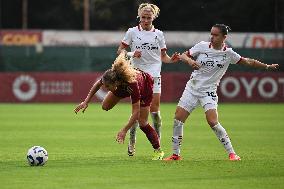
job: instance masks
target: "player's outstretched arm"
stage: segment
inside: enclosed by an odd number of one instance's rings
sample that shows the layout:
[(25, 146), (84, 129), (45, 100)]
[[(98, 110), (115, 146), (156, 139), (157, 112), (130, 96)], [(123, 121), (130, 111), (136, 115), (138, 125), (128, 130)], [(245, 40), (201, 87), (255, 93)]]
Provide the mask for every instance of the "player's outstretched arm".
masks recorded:
[(242, 58), (239, 63), (239, 64), (248, 66), (260, 69), (271, 70), (276, 70), (280, 67), (279, 66), (278, 64), (271, 64), (271, 65), (263, 63), (257, 60), (249, 58)]
[(139, 118), (140, 112), (140, 101), (137, 102), (133, 104), (132, 105), (132, 113), (130, 117), (128, 122), (125, 127), (124, 127), (119, 131), (117, 135), (116, 140), (119, 143), (124, 143), (125, 138), (126, 134), (128, 131), (134, 124)]
[(82, 102), (76, 106), (76, 109), (75, 107), (74, 111), (76, 114), (82, 109), (83, 114), (84, 113), (88, 106), (88, 103), (87, 103), (84, 101)]
[(200, 68), (200, 66), (195, 60), (191, 59), (187, 53), (188, 52), (185, 52), (179, 56), (179, 59), (184, 62), (188, 64), (194, 69), (196, 70)]
[(179, 58), (180, 54), (177, 52), (175, 52), (170, 58), (169, 56), (164, 49), (162, 52), (161, 50), (161, 58), (162, 62), (167, 63), (175, 63), (179, 61), (180, 60)]
[(81, 109), (83, 113), (84, 113), (88, 106), (88, 104), (91, 100), (93, 96), (100, 88), (103, 84), (101, 81), (102, 80), (97, 80), (99, 81), (96, 81), (90, 90), (87, 96), (83, 102), (82, 102), (78, 105), (76, 107), (74, 110), (74, 112), (77, 114)]

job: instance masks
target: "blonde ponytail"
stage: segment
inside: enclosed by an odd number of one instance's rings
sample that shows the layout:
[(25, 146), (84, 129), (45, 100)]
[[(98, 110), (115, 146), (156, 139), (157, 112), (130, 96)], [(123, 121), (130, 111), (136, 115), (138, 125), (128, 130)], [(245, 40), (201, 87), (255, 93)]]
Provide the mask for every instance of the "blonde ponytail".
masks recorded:
[(118, 82), (123, 83), (131, 83), (136, 81), (136, 75), (138, 71), (133, 68), (130, 64), (130, 59), (129, 61), (127, 57), (125, 51), (122, 51), (116, 59), (112, 65), (112, 66), (111, 70), (116, 74)]

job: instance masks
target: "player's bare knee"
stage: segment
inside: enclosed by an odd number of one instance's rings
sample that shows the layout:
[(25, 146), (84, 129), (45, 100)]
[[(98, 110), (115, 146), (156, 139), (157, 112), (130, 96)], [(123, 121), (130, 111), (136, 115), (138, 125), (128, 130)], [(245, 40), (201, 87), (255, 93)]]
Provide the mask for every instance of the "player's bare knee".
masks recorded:
[(185, 110), (181, 108), (177, 108), (176, 110), (174, 119), (178, 120), (184, 123), (190, 114), (190, 113)]
[(102, 107), (103, 110), (107, 111), (111, 109), (109, 106), (103, 104)]
[(147, 125), (148, 123), (146, 121), (142, 120), (138, 120), (139, 126), (139, 127), (143, 127)]
[(218, 124), (218, 121), (216, 120), (207, 120), (207, 124), (208, 123), (210, 127), (213, 127)]
[(158, 112), (159, 110), (159, 106), (160, 108), (159, 104), (154, 104), (152, 103), (150, 107), (150, 111), (153, 112)]

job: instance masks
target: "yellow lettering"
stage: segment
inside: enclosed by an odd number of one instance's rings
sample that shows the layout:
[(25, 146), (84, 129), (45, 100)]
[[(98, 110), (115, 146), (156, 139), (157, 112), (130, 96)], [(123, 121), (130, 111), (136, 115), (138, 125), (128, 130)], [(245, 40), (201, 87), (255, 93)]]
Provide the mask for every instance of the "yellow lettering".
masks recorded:
[(8, 45), (33, 45), (38, 43), (39, 41), (39, 36), (35, 34), (5, 34), (3, 37), (2, 42), (3, 44)]

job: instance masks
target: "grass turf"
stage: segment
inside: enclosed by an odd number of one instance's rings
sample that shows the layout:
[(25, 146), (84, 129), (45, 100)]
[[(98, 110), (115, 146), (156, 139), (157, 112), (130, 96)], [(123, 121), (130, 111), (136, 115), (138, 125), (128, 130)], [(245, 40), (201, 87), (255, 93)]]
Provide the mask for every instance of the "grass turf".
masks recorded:
[[(202, 108), (195, 110), (185, 124), (182, 151), (183, 161), (173, 162), (151, 161), (152, 149), (144, 134), (139, 130), (137, 136), (136, 155), (131, 158), (127, 156), (127, 139), (124, 145), (120, 145), (115, 142), (116, 134), (130, 116), (130, 104), (119, 104), (112, 110), (108, 112), (102, 111), (99, 104), (91, 104), (84, 114), (74, 115), (73, 110), (76, 104), (0, 104), (0, 188), (71, 188), (92, 188), (109, 189), (120, 188), (124, 189), (133, 188), (137, 189), (148, 188), (189, 188), (194, 189), (211, 188), (255, 188), (259, 189), (278, 188), (284, 188), (284, 104), (219, 104), (219, 120), (228, 132), (236, 151), (242, 158), (242, 162), (229, 162), (227, 155), (214, 134), (207, 125)], [(171, 154), (171, 146), (172, 124), (176, 104), (162, 104), (161, 109), (163, 119), (162, 146), (167, 156)], [(35, 145), (40, 145), (46, 148), (49, 154), (49, 159), (46, 165), (42, 167), (30, 167), (25, 160), (28, 148)]]

